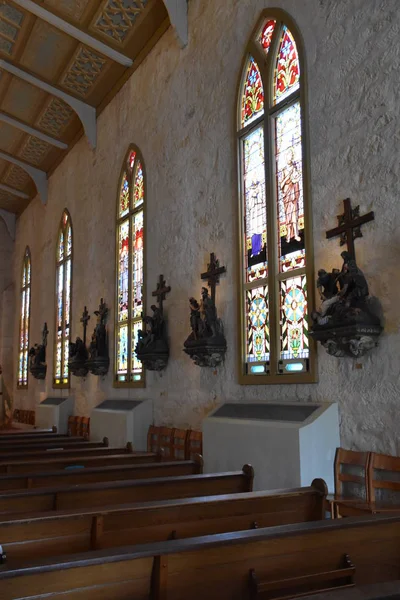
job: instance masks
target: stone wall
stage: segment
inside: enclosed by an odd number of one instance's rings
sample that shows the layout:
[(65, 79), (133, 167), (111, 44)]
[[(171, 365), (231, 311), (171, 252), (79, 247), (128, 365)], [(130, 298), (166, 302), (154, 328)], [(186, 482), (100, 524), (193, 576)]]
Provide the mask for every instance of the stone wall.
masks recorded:
[[(270, 5), (267, 0), (189, 0), (189, 46), (181, 50), (170, 28), (98, 120), (98, 148), (93, 152), (84, 138), (79, 141), (50, 179), (48, 205), (44, 208), (37, 197), (18, 221), (16, 276), (26, 243), (32, 251), (32, 313), (31, 342), (38, 340), (44, 319), (50, 324), (49, 349), (54, 345), (55, 248), (58, 226), (64, 206), (70, 210), (74, 229), (72, 335), (80, 333), (79, 319), (85, 303), (93, 312), (103, 295), (114, 315), (115, 273), (115, 220), (117, 184), (123, 158), (130, 142), (140, 146), (147, 170), (147, 284), (150, 293), (160, 272), (173, 288), (166, 304), (171, 337), (171, 361), (164, 375), (148, 373), (146, 390), (114, 390), (112, 372), (103, 380), (91, 376), (85, 381), (71, 380), (78, 414), (89, 414), (92, 407), (106, 398), (154, 398), (156, 422), (197, 428), (208, 411), (221, 401), (322, 400), (340, 402), (342, 443), (348, 447), (400, 453), (397, 427), (400, 341), (398, 316), (400, 240), (400, 212), (398, 196), (399, 162), (395, 151), (400, 135), (398, 70), (400, 59), (398, 39), (400, 23), (398, 0), (274, 0)], [(365, 228), (365, 237), (357, 242), (358, 261), (368, 278), (372, 293), (380, 297), (385, 315), (385, 333), (379, 348), (356, 364), (352, 360), (334, 359), (319, 350), (319, 383), (311, 385), (239, 386), (237, 382), (237, 214), (236, 143), (233, 127), (237, 85), (246, 42), (262, 10), (269, 5), (285, 9), (295, 19), (303, 35), (308, 69), (310, 152), (316, 266), (338, 267), (338, 241), (326, 241), (324, 232), (335, 224), (343, 198), (348, 197), (365, 212), (374, 208), (377, 220)], [(200, 295), (200, 276), (210, 251), (215, 251), (229, 272), (219, 288), (219, 311), (224, 321), (229, 349), (224, 367), (216, 371), (196, 368), (181, 350), (189, 328), (188, 295)], [(28, 392), (16, 392), (17, 404), (29, 408), (46, 395), (67, 395), (67, 391), (52, 391), (52, 353), (46, 382), (30, 381)], [(111, 318), (110, 352), (113, 356), (113, 327)]]
[[(3, 371), (2, 380), (2, 392), (4, 401), (11, 404), (15, 386), (14, 382), (15, 366), (13, 358), (13, 342), (17, 339), (14, 335), (13, 327), (15, 312), (15, 293), (13, 281), (13, 261), (14, 243), (10, 236), (4, 221), (0, 217), (0, 362)], [(3, 403), (0, 403), (0, 420), (2, 416)]]

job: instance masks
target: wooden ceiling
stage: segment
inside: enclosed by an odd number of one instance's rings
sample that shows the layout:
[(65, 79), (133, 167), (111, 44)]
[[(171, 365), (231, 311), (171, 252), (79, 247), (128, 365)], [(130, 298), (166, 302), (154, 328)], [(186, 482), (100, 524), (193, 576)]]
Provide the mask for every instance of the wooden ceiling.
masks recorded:
[[(63, 98), (64, 94), (96, 109), (98, 115), (119, 90), (169, 26), (168, 13), (162, 0), (14, 0), (0, 0), (0, 208), (19, 215), (37, 193), (36, 186), (30, 176), (20, 165), (9, 161), (16, 159), (49, 175), (84, 132), (81, 120), (77, 114)], [(112, 51), (103, 53), (106, 46)], [(115, 50), (120, 60), (115, 59)], [(42, 10), (36, 11), (34, 4)]]

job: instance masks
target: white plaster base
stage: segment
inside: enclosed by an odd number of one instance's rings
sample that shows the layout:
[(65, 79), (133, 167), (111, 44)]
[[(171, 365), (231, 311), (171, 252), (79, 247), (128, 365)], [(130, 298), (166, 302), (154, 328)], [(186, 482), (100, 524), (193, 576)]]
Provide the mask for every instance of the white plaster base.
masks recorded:
[(63, 399), (57, 398), (48, 398), (37, 407), (36, 412), (36, 426), (41, 429), (50, 429), (55, 425), (57, 428), (57, 432), (61, 434), (66, 434), (68, 430), (68, 417), (74, 414), (74, 398), (71, 396)]
[(148, 400), (139, 402), (130, 409), (126, 410), (115, 410), (108, 408), (97, 407), (92, 411), (90, 425), (91, 435), (91, 439), (96, 440), (101, 439), (106, 436), (109, 440), (110, 446), (120, 447), (125, 446), (127, 442), (132, 442), (135, 450), (147, 450), (147, 435), (149, 427), (153, 421), (153, 404), (151, 400)]

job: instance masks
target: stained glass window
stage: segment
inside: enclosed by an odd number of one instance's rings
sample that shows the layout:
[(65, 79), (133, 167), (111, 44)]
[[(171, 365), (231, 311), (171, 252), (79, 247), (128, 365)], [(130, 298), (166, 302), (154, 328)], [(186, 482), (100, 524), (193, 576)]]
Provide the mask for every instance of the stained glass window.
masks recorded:
[(53, 383), (54, 387), (69, 387), (69, 373), (68, 366), (70, 335), (71, 311), (72, 264), (72, 257), (73, 243), (71, 218), (67, 210), (65, 210), (62, 217), (58, 236), (57, 249), (56, 278), (56, 317), (54, 359), (55, 362)]
[(139, 332), (143, 327), (144, 299), (144, 222), (145, 180), (143, 163), (138, 150), (130, 149), (125, 160), (119, 191), (117, 222), (117, 295), (116, 336), (115, 381), (117, 385), (144, 386), (144, 374), (142, 363), (136, 359), (135, 349), (138, 339)]
[[(238, 120), (238, 134), (240, 158), (241, 204), (241, 294), (242, 327), (241, 335), (242, 371), (239, 378), (242, 383), (267, 383), (311, 381), (313, 376), (312, 355), (309, 344), (308, 323), (310, 297), (307, 291), (307, 281), (313, 281), (311, 262), (307, 260), (309, 245), (307, 210), (310, 200), (306, 194), (304, 159), (305, 152), (304, 141), (305, 132), (303, 98), (301, 91), (300, 64), (295, 28), (282, 22), (279, 11), (267, 11), (248, 46), (248, 60), (243, 73)], [(257, 64), (255, 56), (260, 57), (260, 52), (264, 53), (265, 59)]]
[(28, 385), (28, 366), (30, 314), (31, 286), (31, 260), (29, 248), (27, 246), (23, 259), (21, 281), (21, 296), (20, 319), (19, 342), (18, 365), (18, 388), (26, 388)]

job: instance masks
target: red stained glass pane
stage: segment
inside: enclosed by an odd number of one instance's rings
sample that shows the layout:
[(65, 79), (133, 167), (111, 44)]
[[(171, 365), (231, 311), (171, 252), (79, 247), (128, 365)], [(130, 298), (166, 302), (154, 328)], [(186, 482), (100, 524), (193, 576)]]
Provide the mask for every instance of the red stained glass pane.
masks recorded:
[(258, 40), (261, 45), (266, 53), (269, 51), (271, 43), (272, 37), (275, 28), (276, 20), (268, 20), (264, 26), (262, 30)]
[(129, 155), (128, 162), (128, 167), (132, 170), (133, 168), (136, 156), (136, 152), (135, 151), (131, 151)]
[(125, 321), (128, 319), (128, 300), (129, 278), (129, 221), (127, 218), (119, 227), (118, 252), (119, 252), (118, 267), (118, 322)]
[(292, 35), (288, 28), (284, 25), (282, 32), (276, 67), (274, 90), (274, 103), (276, 104), (285, 98), (290, 94), (299, 88), (300, 70), (298, 54), (296, 44)]
[(264, 106), (264, 91), (260, 72), (257, 64), (251, 56), (246, 71), (242, 98), (241, 117), (241, 125), (244, 126), (248, 124), (258, 117), (263, 114)]
[(132, 218), (132, 238), (133, 246), (132, 269), (132, 316), (135, 318), (142, 316), (143, 304), (143, 242), (144, 231), (143, 224), (143, 212), (141, 211)]

